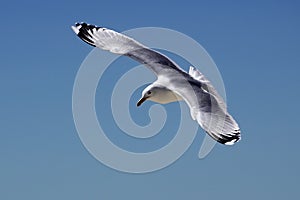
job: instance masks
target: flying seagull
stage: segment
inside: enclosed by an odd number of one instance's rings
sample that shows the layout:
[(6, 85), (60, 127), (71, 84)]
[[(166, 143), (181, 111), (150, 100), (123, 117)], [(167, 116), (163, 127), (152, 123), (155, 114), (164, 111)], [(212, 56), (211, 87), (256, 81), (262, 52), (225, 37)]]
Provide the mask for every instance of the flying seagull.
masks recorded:
[(148, 100), (163, 104), (183, 100), (188, 104), (190, 111), (193, 120), (197, 120), (199, 124), (212, 138), (220, 143), (228, 145), (232, 145), (240, 140), (240, 129), (237, 123), (227, 111), (226, 105), (224, 101), (210, 82), (202, 73), (193, 67), (190, 68), (188, 73), (179, 67), (176, 63), (166, 56), (149, 48), (127, 36), (109, 29), (84, 23), (78, 23), (71, 28), (83, 41), (95, 47), (117, 54), (127, 56), (147, 66), (157, 76), (157, 80), (143, 90), (141, 99), (136, 103), (139, 107), (144, 101)]

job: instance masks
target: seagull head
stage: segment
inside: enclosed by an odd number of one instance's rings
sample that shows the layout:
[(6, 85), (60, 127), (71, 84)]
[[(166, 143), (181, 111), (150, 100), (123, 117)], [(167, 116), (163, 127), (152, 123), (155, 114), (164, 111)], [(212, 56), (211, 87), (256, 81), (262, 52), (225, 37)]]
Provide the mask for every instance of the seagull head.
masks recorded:
[(177, 101), (182, 100), (181, 97), (178, 96), (164, 86), (157, 83), (154, 83), (150, 85), (143, 90), (141, 99), (137, 102), (137, 106), (139, 106), (144, 102), (147, 100), (162, 104), (166, 104), (168, 103)]
[(151, 100), (154, 96), (155, 95), (157, 90), (156, 87), (155, 88), (152, 84), (150, 85), (143, 90), (141, 99), (137, 102), (137, 106), (139, 106), (144, 102), (147, 100)]

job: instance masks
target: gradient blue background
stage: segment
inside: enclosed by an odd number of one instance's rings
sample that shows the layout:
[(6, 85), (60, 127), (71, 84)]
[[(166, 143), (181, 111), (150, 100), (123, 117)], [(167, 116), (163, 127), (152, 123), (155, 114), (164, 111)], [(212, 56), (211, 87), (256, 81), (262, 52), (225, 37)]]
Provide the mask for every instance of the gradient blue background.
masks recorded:
[[(113, 2), (93, 1), (78, 2), (48, 1), (10, 1), (2, 2), (0, 10), (1, 25), (0, 122), (0, 199), (186, 199), (299, 199), (300, 158), (299, 153), (299, 103), (300, 99), (299, 88), (300, 4), (296, 1), (208, 1), (173, 3), (152, 0), (147, 2), (137, 1)], [(185, 33), (203, 45), (217, 64), (225, 82), (229, 109), (241, 125), (243, 140), (233, 147), (217, 146), (205, 160), (198, 160), (197, 155), (202, 136), (197, 137), (190, 149), (174, 164), (160, 171), (148, 174), (136, 175), (118, 172), (103, 165), (92, 157), (81, 144), (73, 123), (71, 104), (73, 83), (80, 64), (92, 48), (81, 41), (71, 31), (70, 26), (77, 21), (83, 21), (112, 28), (121, 31), (137, 27), (154, 26), (169, 28)], [(130, 59), (125, 59), (121, 62), (125, 65)]]

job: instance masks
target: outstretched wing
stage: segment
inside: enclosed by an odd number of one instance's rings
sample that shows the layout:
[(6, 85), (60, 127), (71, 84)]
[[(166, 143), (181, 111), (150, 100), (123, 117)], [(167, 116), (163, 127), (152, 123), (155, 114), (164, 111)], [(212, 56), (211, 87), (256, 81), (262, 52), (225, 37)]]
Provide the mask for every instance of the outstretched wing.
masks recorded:
[(166, 72), (171, 71), (182, 71), (173, 61), (166, 56), (147, 47), (127, 36), (112, 30), (83, 23), (78, 23), (74, 26), (72, 26), (73, 31), (84, 41), (89, 44), (104, 50), (107, 50), (113, 53), (128, 56), (137, 61), (144, 64), (152, 70), (157, 76)]
[(191, 77), (177, 75), (175, 79), (169, 81), (168, 88), (184, 99), (190, 108), (191, 115), (193, 119), (197, 121), (202, 128), (214, 139), (222, 144), (231, 145), (240, 140), (240, 129), (237, 123), (233, 118), (227, 111), (225, 104), (223, 100), (207, 79), (202, 75), (197, 78), (194, 73)]
[(223, 99), (218, 93), (217, 91), (208, 79), (198, 70), (192, 66), (190, 66), (189, 70), (189, 74), (196, 80), (200, 81), (201, 83), (201, 88), (209, 93), (215, 97), (218, 102), (220, 107), (225, 110), (227, 109), (227, 106)]

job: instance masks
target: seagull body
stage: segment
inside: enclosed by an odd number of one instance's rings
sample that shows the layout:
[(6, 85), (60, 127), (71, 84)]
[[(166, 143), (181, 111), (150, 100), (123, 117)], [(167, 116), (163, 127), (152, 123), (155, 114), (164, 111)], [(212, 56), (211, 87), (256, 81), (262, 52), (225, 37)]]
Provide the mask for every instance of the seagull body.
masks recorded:
[(191, 113), (192, 119), (197, 121), (202, 128), (215, 140), (222, 144), (231, 145), (240, 140), (240, 130), (238, 125), (231, 115), (227, 112), (227, 108), (225, 103), (208, 79), (199, 71), (191, 66), (188, 73), (183, 70), (173, 61), (164, 55), (147, 47), (131, 38), (127, 36), (109, 29), (83, 23), (77, 23), (72, 29), (82, 40), (91, 45), (98, 48), (109, 51), (116, 54), (127, 56), (147, 66), (157, 76), (157, 80), (145, 88), (142, 93), (142, 98), (138, 101), (137, 106), (140, 106), (144, 101), (148, 100), (162, 104), (166, 104), (172, 102), (184, 100), (188, 104)]

